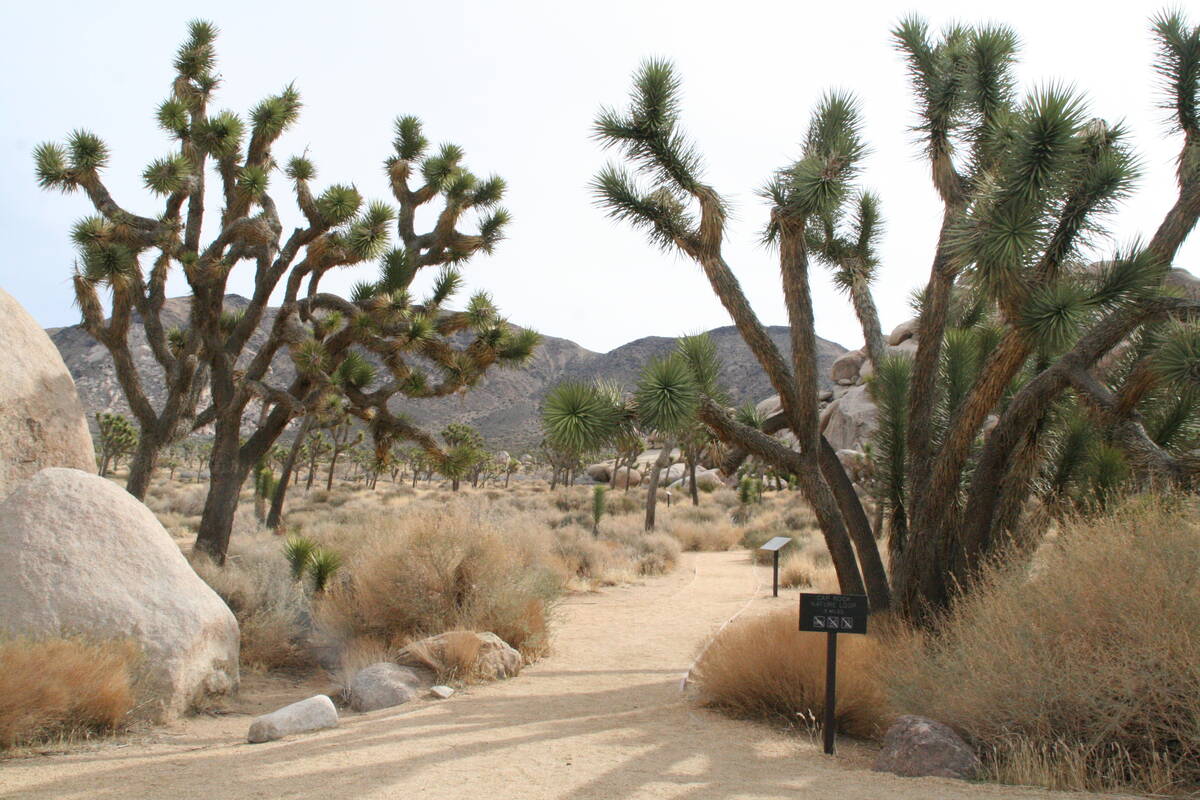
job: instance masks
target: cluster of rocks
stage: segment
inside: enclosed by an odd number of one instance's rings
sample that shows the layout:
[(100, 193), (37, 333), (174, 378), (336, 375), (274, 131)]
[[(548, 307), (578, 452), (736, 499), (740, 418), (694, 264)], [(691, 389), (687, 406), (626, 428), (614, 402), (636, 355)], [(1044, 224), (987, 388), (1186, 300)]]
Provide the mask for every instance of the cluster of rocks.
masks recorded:
[[(377, 662), (357, 670), (349, 680), (344, 699), (352, 710), (364, 713), (399, 706), (423, 696), (444, 700), (456, 693), (453, 687), (437, 683), (434, 671), (428, 668), (427, 663), (445, 663), (447, 651), (474, 652), (476, 657), (468, 672), (481, 679), (492, 680), (514, 677), (519, 673), (523, 662), (520, 653), (492, 632), (451, 631), (415, 642), (400, 650), (395, 661)], [(337, 726), (339, 722), (337, 707), (327, 695), (318, 695), (281, 708), (252, 720), (247, 736), (248, 742), (255, 743), (272, 741), (288, 736)]]
[[(654, 464), (661, 453), (661, 449), (650, 449), (640, 456), (633, 468), (625, 466), (617, 468), (614, 476), (612, 462), (601, 462), (588, 466), (584, 472), (596, 483), (609, 484), (615, 489), (635, 488), (648, 482)], [(670, 455), (670, 465), (660, 474), (659, 485), (668, 489), (688, 490), (690, 486), (686, 465), (680, 452), (677, 448)], [(727, 477), (720, 468), (698, 465), (696, 472), (696, 484), (701, 491), (711, 491), (728, 485)]]
[(93, 640), (130, 639), (142, 650), (135, 677), (138, 716), (155, 721), (167, 720), (211, 695), (227, 693), (238, 686), (239, 628), (226, 604), (200, 579), (150, 510), (116, 485), (96, 475), (95, 455), (82, 407), (64, 362), (46, 334), (13, 298), (0, 289), (0, 344), (6, 355), (0, 363), (0, 520), (0, 635), (35, 638), (83, 635)]

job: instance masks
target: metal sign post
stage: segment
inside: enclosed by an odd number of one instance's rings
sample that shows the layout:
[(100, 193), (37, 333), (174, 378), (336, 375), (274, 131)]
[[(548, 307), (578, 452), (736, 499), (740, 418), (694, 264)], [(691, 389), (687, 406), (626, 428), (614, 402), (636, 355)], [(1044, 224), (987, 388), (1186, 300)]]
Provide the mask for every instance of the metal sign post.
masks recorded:
[(837, 637), (838, 633), (867, 634), (868, 601), (866, 595), (846, 595), (802, 593), (800, 597), (799, 631), (822, 632), (827, 633), (827, 643), (825, 699), (823, 730), (824, 754), (833, 755), (835, 751), (836, 719), (836, 673)]
[(759, 548), (761, 550), (768, 551), (773, 553), (773, 597), (778, 597), (779, 579), (779, 572), (780, 550), (787, 544), (793, 540), (789, 537), (781, 537), (774, 537)]

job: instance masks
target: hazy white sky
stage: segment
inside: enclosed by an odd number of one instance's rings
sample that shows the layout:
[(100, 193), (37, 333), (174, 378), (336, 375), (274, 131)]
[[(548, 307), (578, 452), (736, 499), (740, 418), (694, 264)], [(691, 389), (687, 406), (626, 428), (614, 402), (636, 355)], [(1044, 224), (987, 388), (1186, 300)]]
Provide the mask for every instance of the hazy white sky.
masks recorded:
[[(170, 151), (152, 116), (168, 89), (173, 54), (198, 8), (221, 28), (218, 68), (224, 80), (214, 106), (244, 112), (260, 98), (295, 80), (306, 105), (300, 121), (275, 148), (279, 161), (307, 149), (318, 168), (318, 185), (354, 181), (368, 198), (389, 198), (380, 163), (389, 154), (394, 116), (417, 113), (433, 142), (454, 141), (466, 148), (468, 168), (506, 177), (514, 222), (495, 256), (474, 261), (466, 269), (468, 287), (487, 289), (511, 321), (603, 351), (643, 335), (675, 335), (730, 323), (696, 266), (651, 248), (637, 232), (609, 221), (594, 205), (586, 185), (607, 157), (590, 138), (590, 124), (600, 104), (623, 104), (637, 62), (650, 54), (673, 59), (684, 79), (685, 123), (705, 155), (708, 179), (736, 209), (726, 253), (760, 315), (768, 324), (787, 324), (774, 259), (756, 244), (766, 213), (755, 193), (772, 171), (795, 156), (812, 104), (828, 86), (854, 91), (862, 100), (871, 147), (863, 182), (881, 194), (887, 226), (877, 296), (885, 331), (908, 317), (908, 295), (927, 275), (941, 211), (911, 133), (913, 104), (903, 66), (888, 33), (899, 17), (916, 9), (937, 28), (950, 21), (1010, 23), (1023, 38), (1021, 77), (1027, 87), (1055, 79), (1085, 89), (1093, 115), (1127, 120), (1145, 169), (1136, 194), (1113, 220), (1115, 243), (1151, 234), (1174, 197), (1173, 165), (1179, 142), (1165, 136), (1148, 22), (1159, 3), (961, 2), (882, 3), (728, 2), (349, 2), (108, 2), (101, 5), (0, 0), (0, 237), (5, 245), (0, 281), (45, 327), (77, 323), (68, 279), (74, 254), (67, 237), (72, 221), (91, 210), (83, 196), (42, 192), (34, 182), (30, 152), (37, 143), (85, 126), (104, 137), (113, 152), (106, 180), (121, 203), (147, 215), (160, 207), (140, 187), (145, 163)], [(862, 338), (849, 306), (820, 272), (815, 283), (818, 334), (854, 348)], [(1200, 237), (1191, 238), (1176, 264), (1191, 269), (1200, 261)], [(347, 288), (374, 268), (340, 272), (326, 285)], [(248, 264), (235, 274), (230, 290), (249, 293)], [(285, 206), (280, 175), (274, 197)]]

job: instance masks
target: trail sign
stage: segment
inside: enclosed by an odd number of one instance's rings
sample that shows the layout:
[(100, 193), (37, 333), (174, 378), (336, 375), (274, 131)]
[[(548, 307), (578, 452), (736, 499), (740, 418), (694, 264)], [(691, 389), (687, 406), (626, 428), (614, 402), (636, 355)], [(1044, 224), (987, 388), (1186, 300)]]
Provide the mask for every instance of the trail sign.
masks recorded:
[(848, 595), (801, 593), (800, 601), (799, 631), (822, 632), (827, 634), (826, 684), (823, 728), (824, 752), (829, 755), (834, 754), (836, 726), (836, 665), (837, 635), (841, 633), (862, 634), (867, 633), (868, 599), (863, 595)]
[(799, 630), (804, 631), (833, 632), (842, 633), (865, 634), (867, 630), (868, 602), (865, 595), (840, 595), (803, 593), (800, 597), (800, 615)]
[(772, 552), (773, 556), (773, 597), (778, 597), (779, 575), (779, 568), (780, 550), (793, 540), (789, 537), (778, 536), (771, 539), (761, 546), (759, 549), (765, 551)]

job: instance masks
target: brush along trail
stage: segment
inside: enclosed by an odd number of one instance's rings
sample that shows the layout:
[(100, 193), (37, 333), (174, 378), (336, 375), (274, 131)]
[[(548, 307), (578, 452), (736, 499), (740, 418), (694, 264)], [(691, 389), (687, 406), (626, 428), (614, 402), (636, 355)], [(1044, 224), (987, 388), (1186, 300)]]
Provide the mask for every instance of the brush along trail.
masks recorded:
[(818, 740), (698, 709), (680, 681), (705, 642), (733, 617), (795, 605), (795, 591), (773, 600), (768, 567), (752, 567), (745, 552), (686, 553), (675, 573), (636, 585), (572, 596), (559, 607), (552, 652), (515, 679), (466, 689), (447, 701), (421, 701), (368, 714), (344, 713), (339, 728), (265, 744), (249, 745), (244, 739), (250, 717), (329, 688), (327, 684), (247, 677), (240, 697), (226, 714), (193, 716), (144, 736), (131, 736), (62, 754), (0, 760), (0, 797), (106, 800), (132, 798), (219, 800), (226, 798), (421, 798), (485, 800), (608, 800), (618, 798), (774, 798), (846, 800), (861, 798), (908, 800), (1075, 797), (1036, 790), (933, 779), (906, 779), (868, 771), (874, 747), (842, 739), (836, 760), (823, 756)]

